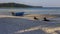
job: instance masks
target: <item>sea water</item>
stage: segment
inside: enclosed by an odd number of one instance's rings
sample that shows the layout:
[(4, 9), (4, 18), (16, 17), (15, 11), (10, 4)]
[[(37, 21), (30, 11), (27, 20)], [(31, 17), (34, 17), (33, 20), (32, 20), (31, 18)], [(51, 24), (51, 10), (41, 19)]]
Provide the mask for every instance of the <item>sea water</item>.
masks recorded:
[[(60, 19), (58, 18), (59, 20), (54, 19), (54, 20), (47, 22), (46, 21), (42, 21), (42, 20), (41, 21), (33, 21), (33, 20), (22, 19), (22, 18), (19, 19), (19, 18), (0, 18), (0, 34), (15, 34), (16, 33), (16, 34), (55, 34), (56, 32), (58, 34), (60, 33)], [(10, 15), (11, 12), (13, 11), (13, 12), (25, 12), (26, 14), (60, 14), (60, 8), (0, 8), (0, 15)], [(34, 23), (33, 22), (34, 22)], [(23, 31), (22, 31), (23, 30)], [(22, 32), (22, 33), (21, 33)]]
[(11, 13), (12, 12), (25, 12), (27, 14), (60, 14), (60, 8), (56, 7), (57, 8), (51, 7), (45, 7), (43, 8), (0, 8), (0, 14), (6, 15)]

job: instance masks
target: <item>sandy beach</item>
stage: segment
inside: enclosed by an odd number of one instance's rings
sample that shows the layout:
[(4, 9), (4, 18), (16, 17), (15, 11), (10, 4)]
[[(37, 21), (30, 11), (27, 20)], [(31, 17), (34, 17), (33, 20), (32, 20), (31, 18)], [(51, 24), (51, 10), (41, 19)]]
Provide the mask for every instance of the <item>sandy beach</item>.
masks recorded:
[[(59, 21), (57, 16), (48, 15), (44, 15), (34, 14), (28, 14), (30, 15), (18, 16), (14, 16), (4, 15), (0, 15), (0, 34), (60, 34), (60, 19)], [(52, 21), (46, 22), (48, 21), (42, 21), (44, 17), (46, 17)], [(33, 17), (35, 16), (40, 20), (34, 20)]]
[(54, 18), (58, 17), (54, 15), (50, 15), (44, 14), (46, 15), (42, 14), (30, 14), (22, 16), (18, 16), (6, 15), (0, 15), (0, 18), (5, 17), (16, 18), (22, 18), (30, 20), (35, 20), (33, 19), (34, 17), (34, 16), (38, 18), (40, 20), (44, 18), (44, 17), (49, 18)]

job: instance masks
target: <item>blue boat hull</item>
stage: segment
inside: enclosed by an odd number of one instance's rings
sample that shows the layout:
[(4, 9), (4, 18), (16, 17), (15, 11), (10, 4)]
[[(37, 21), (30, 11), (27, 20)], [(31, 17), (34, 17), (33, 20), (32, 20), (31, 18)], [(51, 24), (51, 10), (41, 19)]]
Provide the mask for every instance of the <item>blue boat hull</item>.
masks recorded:
[(16, 16), (23, 16), (24, 14), (24, 12), (17, 12), (13, 14)]

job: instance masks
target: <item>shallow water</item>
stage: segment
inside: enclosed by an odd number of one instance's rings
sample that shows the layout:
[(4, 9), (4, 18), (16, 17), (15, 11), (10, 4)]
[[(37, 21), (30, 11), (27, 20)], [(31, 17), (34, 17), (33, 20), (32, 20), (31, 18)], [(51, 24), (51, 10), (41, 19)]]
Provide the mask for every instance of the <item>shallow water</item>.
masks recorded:
[(24, 12), (28, 14), (60, 14), (60, 8), (0, 8), (0, 14), (7, 14), (5, 15), (9, 14), (9, 16), (12, 11), (15, 12)]
[[(38, 20), (40, 21), (36, 20), (31, 20), (19, 18), (0, 18), (0, 34), (59, 34), (60, 32), (60, 16), (59, 18), (60, 12), (60, 8), (57, 9), (53, 8), (54, 9), (50, 8), (51, 9), (47, 8), (0, 8), (0, 15), (11, 15), (11, 11), (18, 12), (22, 12), (22, 11), (26, 13), (27, 14), (49, 14), (53, 15), (54, 13), (54, 15), (59, 17), (54, 18), (52, 18), (48, 19), (52, 21), (47, 22), (47, 21)], [(55, 14), (56, 14), (57, 15), (55, 15)]]
[[(7, 18), (0, 18), (0, 34), (49, 34), (58, 33), (59, 32), (60, 28), (60, 23), (55, 23), (57, 22), (55, 21), (52, 22), (56, 22), (54, 23), (50, 23), (53, 21), (45, 22), (47, 21), (42, 21), (34, 20), (30, 20), (19, 18), (9, 18), (5, 17)], [(58, 32), (54, 32), (57, 31), (58, 31)]]

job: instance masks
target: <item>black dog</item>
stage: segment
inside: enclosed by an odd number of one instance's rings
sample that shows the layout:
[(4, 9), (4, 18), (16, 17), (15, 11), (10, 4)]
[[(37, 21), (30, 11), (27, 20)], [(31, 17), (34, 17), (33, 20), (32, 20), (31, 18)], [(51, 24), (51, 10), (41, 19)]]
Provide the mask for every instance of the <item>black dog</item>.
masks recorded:
[(39, 19), (34, 16), (34, 19), (37, 20)]
[(46, 18), (46, 17), (42, 18), (45, 20), (42, 21), (51, 21)]

